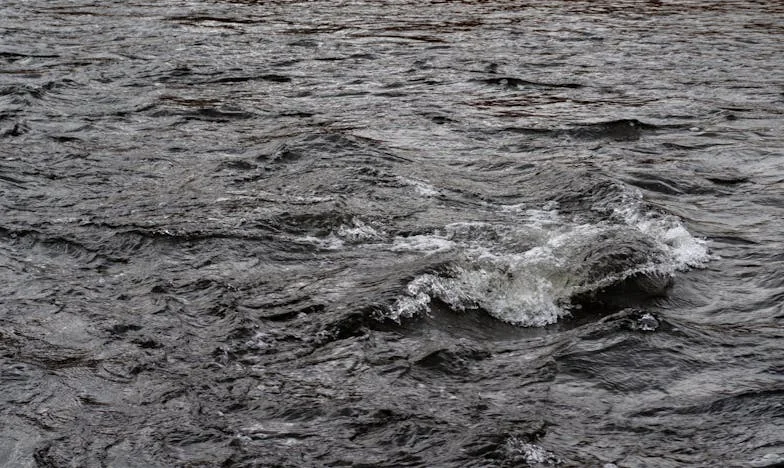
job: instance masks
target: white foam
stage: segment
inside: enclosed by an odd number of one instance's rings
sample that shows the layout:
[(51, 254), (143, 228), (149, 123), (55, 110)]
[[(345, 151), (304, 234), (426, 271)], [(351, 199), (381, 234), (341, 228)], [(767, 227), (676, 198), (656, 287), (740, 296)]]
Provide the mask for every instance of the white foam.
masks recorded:
[(341, 239), (333, 234), (323, 238), (314, 236), (305, 236), (295, 239), (299, 242), (302, 242), (312, 244), (323, 250), (342, 250), (345, 246), (345, 242)]
[(399, 177), (399, 180), (404, 184), (412, 186), (416, 192), (418, 194), (425, 197), (433, 197), (439, 195), (440, 191), (432, 185), (426, 182), (419, 180), (411, 179), (403, 177)]
[[(520, 223), (512, 226), (481, 222), (452, 223), (444, 227), (444, 235), (418, 236), (414, 239), (396, 239), (397, 248), (418, 246), (423, 251), (435, 252), (450, 250), (462, 256), (447, 269), (438, 273), (429, 273), (418, 276), (407, 285), (406, 292), (391, 305), (388, 316), (395, 320), (427, 312), (433, 299), (440, 300), (456, 310), (480, 308), (499, 319), (516, 325), (539, 327), (554, 323), (571, 312), (570, 298), (575, 295), (601, 289), (638, 274), (670, 275), (677, 271), (703, 265), (709, 258), (704, 240), (692, 237), (676, 217), (643, 212), (639, 193), (624, 192), (620, 203), (597, 206), (599, 210), (611, 213), (614, 218), (596, 223), (579, 223), (564, 219), (552, 204), (541, 210), (527, 210)], [(654, 247), (636, 264), (620, 265), (617, 271), (611, 269), (595, 278), (585, 273), (581, 278), (577, 273), (585, 260), (579, 254), (612, 236), (622, 239), (632, 236), (634, 231)]]
[(400, 252), (407, 251), (422, 252), (428, 254), (433, 254), (448, 251), (454, 248), (456, 244), (450, 240), (436, 234), (434, 235), (419, 235), (404, 237), (397, 236), (393, 240), (390, 250)]
[(565, 298), (540, 269), (536, 268), (537, 263), (547, 264), (546, 256), (531, 255), (531, 261), (526, 254), (505, 258), (476, 247), (466, 254), (470, 259), (452, 267), (442, 274), (429, 273), (418, 276), (407, 285), (406, 294), (399, 297), (390, 309), (389, 317), (395, 320), (427, 312), (432, 300), (438, 299), (456, 310), (482, 308), (500, 320), (523, 326), (542, 326), (556, 322), (560, 317), (569, 313), (567, 305), (561, 303)]
[[(358, 219), (342, 224), (325, 237), (310, 236), (299, 239), (327, 250), (363, 248), (393, 252), (402, 252), (429, 257), (448, 253), (449, 265), (416, 276), (406, 285), (406, 289), (389, 305), (386, 317), (397, 320), (428, 312), (434, 300), (445, 303), (455, 310), (480, 309), (501, 320), (521, 326), (544, 326), (556, 322), (574, 309), (570, 298), (607, 287), (639, 274), (667, 276), (681, 270), (702, 266), (710, 259), (705, 241), (692, 236), (677, 217), (646, 210), (640, 191), (620, 186), (617, 196), (608, 198), (591, 207), (600, 214), (600, 221), (586, 222), (588, 216), (570, 218), (559, 211), (557, 203), (551, 202), (539, 207), (517, 206), (498, 220), (448, 223), (427, 233), (407, 236), (391, 236), (384, 231)], [(631, 248), (630, 257), (617, 256), (616, 248)]]
[(711, 258), (708, 252), (706, 240), (692, 236), (677, 217), (646, 211), (642, 208), (643, 200), (642, 193), (637, 189), (619, 185), (621, 189), (621, 198), (619, 203), (603, 202), (593, 207), (600, 211), (610, 211), (618, 218), (628, 225), (634, 227), (659, 244), (662, 249), (670, 254), (672, 271), (703, 267)]
[(335, 234), (342, 239), (352, 242), (358, 242), (378, 240), (382, 239), (384, 237), (382, 233), (358, 219), (352, 219), (351, 225), (347, 225), (343, 224), (338, 227)]
[(341, 250), (345, 248), (347, 244), (353, 244), (375, 242), (380, 242), (385, 238), (385, 234), (360, 220), (356, 219), (352, 219), (350, 224), (342, 224), (330, 232), (327, 236), (321, 237), (310, 235), (296, 238), (296, 241), (312, 244), (323, 250)]
[(553, 453), (548, 451), (539, 445), (522, 441), (516, 437), (510, 437), (506, 442), (507, 457), (516, 461), (524, 461), (527, 465), (556, 464), (562, 463)]
[(778, 466), (784, 462), (784, 455), (777, 453), (770, 452), (763, 456), (755, 459), (750, 462), (750, 466), (755, 467), (761, 467)]
[(522, 203), (516, 204), (503, 204), (498, 207), (499, 211), (509, 213), (515, 213), (524, 212), (526, 205)]

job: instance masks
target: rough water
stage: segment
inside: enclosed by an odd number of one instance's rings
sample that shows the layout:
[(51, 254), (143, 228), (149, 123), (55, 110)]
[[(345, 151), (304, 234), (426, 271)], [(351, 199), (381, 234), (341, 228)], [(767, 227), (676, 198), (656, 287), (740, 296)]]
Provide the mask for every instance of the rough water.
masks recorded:
[(773, 1), (543, 1), (166, 1), (3, 0), (0, 11), (0, 465), (17, 467), (320, 466), (456, 467), (531, 466), (677, 467), (686, 466), (782, 466), (784, 458), (784, 5)]

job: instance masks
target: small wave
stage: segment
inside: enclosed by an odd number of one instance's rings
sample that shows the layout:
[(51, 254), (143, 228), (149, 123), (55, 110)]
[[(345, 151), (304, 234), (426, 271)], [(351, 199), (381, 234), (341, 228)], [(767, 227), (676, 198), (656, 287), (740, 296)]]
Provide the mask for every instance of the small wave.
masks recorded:
[(380, 232), (371, 226), (356, 218), (352, 220), (351, 224), (343, 224), (339, 226), (336, 233), (338, 237), (350, 242), (357, 242), (378, 240), (384, 237), (383, 233)]
[(400, 182), (406, 185), (413, 187), (417, 194), (426, 197), (433, 197), (439, 195), (440, 191), (435, 187), (427, 182), (403, 177), (399, 177)]
[(326, 236), (319, 236), (311, 234), (295, 237), (294, 241), (313, 245), (322, 250), (343, 250), (347, 245), (358, 244), (364, 244), (381, 242), (386, 238), (386, 234), (381, 230), (377, 229), (357, 218), (351, 218), (345, 222), (335, 226), (331, 230)]
[(593, 206), (594, 210), (603, 214), (599, 221), (588, 223), (562, 217), (552, 203), (540, 210), (526, 210), (518, 225), (483, 223), (458, 223), (446, 226), (444, 230), (404, 242), (398, 238), (397, 249), (405, 245), (427, 251), (451, 250), (460, 254), (460, 258), (437, 271), (420, 274), (408, 283), (405, 291), (389, 308), (387, 317), (397, 321), (427, 312), (434, 301), (440, 301), (455, 310), (481, 309), (504, 322), (527, 327), (540, 327), (554, 323), (580, 306), (574, 299), (589, 296), (637, 277), (636, 287), (650, 294), (660, 293), (677, 271), (703, 266), (709, 259), (705, 241), (692, 236), (676, 217), (645, 210), (640, 192), (623, 187), (618, 197)]
[(606, 212), (610, 212), (624, 223), (635, 228), (660, 244), (663, 249), (669, 251), (672, 257), (672, 262), (676, 270), (682, 270), (692, 267), (698, 268), (704, 266), (710, 259), (705, 240), (692, 236), (677, 217), (671, 215), (658, 213), (646, 210), (643, 205), (643, 197), (639, 190), (622, 186), (620, 192), (620, 200), (612, 202), (603, 201), (594, 205), (593, 209)]
[(439, 236), (421, 235), (415, 235), (411, 236), (399, 236), (395, 238), (391, 247), (391, 251), (402, 252), (410, 251), (417, 252), (421, 252), (431, 254), (448, 251), (453, 249), (457, 246), (453, 241)]
[(528, 466), (539, 465), (557, 465), (562, 462), (552, 453), (538, 445), (524, 441), (516, 437), (510, 437), (506, 442), (506, 447), (507, 457), (512, 461), (517, 462), (521, 462)]

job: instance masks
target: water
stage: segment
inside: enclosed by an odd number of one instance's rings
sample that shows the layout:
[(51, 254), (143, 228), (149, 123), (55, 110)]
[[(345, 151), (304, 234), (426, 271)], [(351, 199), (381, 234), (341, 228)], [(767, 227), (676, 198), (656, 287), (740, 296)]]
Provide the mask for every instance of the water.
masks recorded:
[(1, 413), (0, 466), (780, 466), (784, 461), (783, 249), (784, 9), (776, 2), (479, 2), (29, 1), (5, 0), (0, 7), (0, 305)]

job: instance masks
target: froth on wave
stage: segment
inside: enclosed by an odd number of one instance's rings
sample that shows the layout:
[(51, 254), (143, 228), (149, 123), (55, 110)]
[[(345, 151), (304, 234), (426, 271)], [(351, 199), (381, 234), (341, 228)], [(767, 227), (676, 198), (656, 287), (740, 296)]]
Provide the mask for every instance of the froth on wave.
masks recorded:
[(436, 300), (456, 310), (480, 309), (503, 321), (525, 327), (540, 327), (554, 323), (580, 306), (580, 302), (622, 284), (636, 289), (633, 293), (655, 295), (663, 292), (676, 272), (702, 266), (709, 258), (706, 242), (691, 235), (677, 217), (645, 209), (640, 192), (623, 186), (614, 196), (603, 199), (590, 207), (595, 219), (581, 221), (579, 216), (565, 217), (553, 202), (541, 209), (524, 211), (514, 224), (474, 223), (458, 223), (446, 226), (441, 231), (414, 239), (395, 239), (392, 249), (432, 249), (432, 253), (450, 250), (459, 258), (437, 270), (416, 275), (386, 311), (385, 317), (396, 321), (427, 312)]

